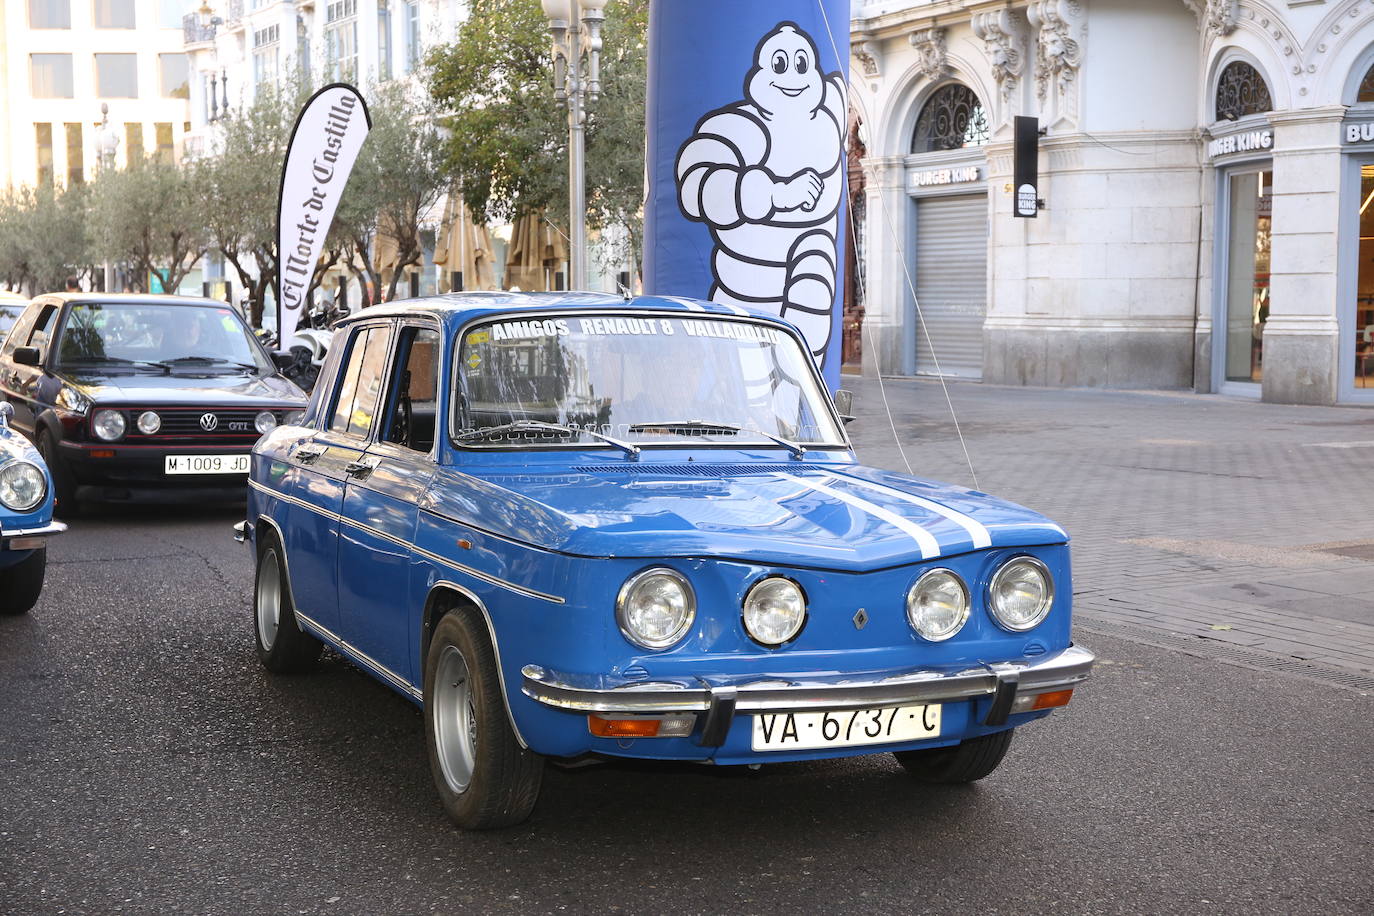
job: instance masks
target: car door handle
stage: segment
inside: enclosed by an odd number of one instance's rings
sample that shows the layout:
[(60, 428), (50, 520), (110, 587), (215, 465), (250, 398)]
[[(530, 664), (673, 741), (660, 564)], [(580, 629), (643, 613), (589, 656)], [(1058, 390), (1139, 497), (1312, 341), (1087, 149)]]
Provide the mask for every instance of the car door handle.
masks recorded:
[(366, 477), (375, 469), (376, 461), (361, 460), (347, 464), (344, 468), (344, 473), (349, 476), (361, 479)]
[(300, 448), (293, 455), (294, 460), (304, 465), (312, 464), (322, 456), (323, 450), (304, 448)]

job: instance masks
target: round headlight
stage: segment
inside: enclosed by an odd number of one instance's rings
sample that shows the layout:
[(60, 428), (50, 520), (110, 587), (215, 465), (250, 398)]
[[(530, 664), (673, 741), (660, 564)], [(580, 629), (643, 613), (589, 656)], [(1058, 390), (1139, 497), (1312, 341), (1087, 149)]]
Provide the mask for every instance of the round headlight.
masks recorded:
[(255, 418), (255, 429), (261, 434), (265, 434), (273, 429), (278, 425), (276, 417), (271, 411), (260, 411)]
[(1053, 602), (1053, 583), (1051, 574), (1045, 564), (1033, 557), (1021, 556), (1008, 561), (995, 574), (989, 586), (989, 606), (996, 621), (1005, 628), (1014, 631), (1024, 631), (1036, 627), (1047, 615)]
[(906, 601), (907, 614), (910, 624), (921, 638), (934, 642), (947, 640), (959, 632), (968, 619), (970, 611), (969, 594), (963, 580), (949, 569), (932, 569), (923, 574), (909, 590)]
[(746, 631), (753, 640), (767, 646), (776, 647), (791, 640), (802, 630), (806, 617), (806, 605), (805, 596), (799, 586), (791, 580), (778, 577), (769, 577), (755, 584), (746, 595), (743, 606), (743, 620)]
[(160, 416), (155, 412), (150, 410), (140, 414), (136, 423), (139, 432), (145, 435), (151, 435), (155, 434), (160, 430), (161, 424)]
[(124, 415), (120, 412), (108, 409), (97, 410), (91, 419), (92, 429), (97, 437), (106, 441), (114, 441), (122, 437), (125, 433), (127, 425)]
[(28, 512), (39, 506), (47, 495), (47, 482), (43, 471), (35, 464), (25, 461), (15, 461), (0, 467), (0, 503), (15, 512)]
[(676, 571), (665, 568), (653, 568), (636, 573), (623, 585), (617, 600), (617, 618), (621, 631), (631, 642), (648, 649), (665, 649), (678, 642), (689, 631), (695, 616), (695, 598), (689, 582)]

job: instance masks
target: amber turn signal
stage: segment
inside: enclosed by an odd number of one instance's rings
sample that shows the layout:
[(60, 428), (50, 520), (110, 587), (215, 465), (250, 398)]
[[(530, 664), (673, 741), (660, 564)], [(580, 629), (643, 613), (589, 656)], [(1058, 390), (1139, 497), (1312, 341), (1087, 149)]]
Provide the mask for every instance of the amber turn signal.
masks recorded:
[(657, 718), (634, 719), (607, 719), (594, 715), (588, 715), (589, 731), (597, 737), (657, 737), (661, 723)]
[(1073, 689), (1067, 689), (1039, 694), (1036, 698), (1031, 708), (1035, 710), (1055, 708), (1064, 706), (1068, 704), (1073, 693)]

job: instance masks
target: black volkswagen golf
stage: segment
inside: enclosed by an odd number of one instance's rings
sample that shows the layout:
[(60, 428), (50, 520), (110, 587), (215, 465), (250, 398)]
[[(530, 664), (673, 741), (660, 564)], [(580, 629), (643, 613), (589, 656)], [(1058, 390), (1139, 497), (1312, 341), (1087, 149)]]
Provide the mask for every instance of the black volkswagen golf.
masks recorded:
[(0, 395), (16, 408), (12, 424), (31, 438), (49, 465), (54, 480), (59, 514), (73, 516), (83, 501), (143, 501), (184, 502), (243, 497), (251, 449), (259, 436), (281, 423), (293, 422), (306, 403), (306, 394), (279, 373), (277, 365), (235, 310), (216, 300), (165, 296), (66, 293), (39, 296), (27, 307), (0, 347)]

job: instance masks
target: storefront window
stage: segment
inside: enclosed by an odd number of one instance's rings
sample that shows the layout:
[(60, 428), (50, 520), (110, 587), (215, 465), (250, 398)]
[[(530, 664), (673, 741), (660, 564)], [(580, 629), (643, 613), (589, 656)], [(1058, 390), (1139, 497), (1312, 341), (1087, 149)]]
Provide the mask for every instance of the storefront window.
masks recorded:
[(1229, 239), (1225, 331), (1225, 376), (1227, 381), (1260, 382), (1262, 378), (1264, 326), (1270, 313), (1270, 251), (1272, 200), (1272, 171), (1265, 170), (1232, 174), (1229, 178)]
[(1374, 205), (1374, 165), (1362, 165), (1361, 170), (1359, 262), (1353, 339), (1354, 355), (1354, 386), (1361, 389), (1374, 388)]

